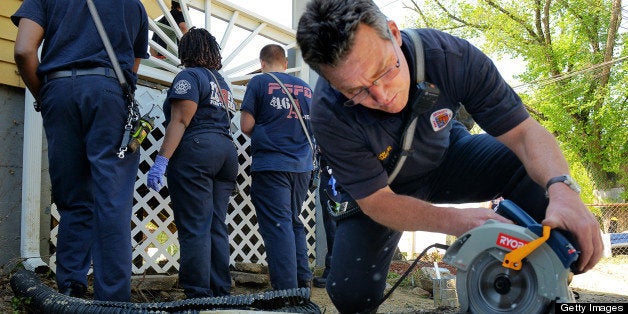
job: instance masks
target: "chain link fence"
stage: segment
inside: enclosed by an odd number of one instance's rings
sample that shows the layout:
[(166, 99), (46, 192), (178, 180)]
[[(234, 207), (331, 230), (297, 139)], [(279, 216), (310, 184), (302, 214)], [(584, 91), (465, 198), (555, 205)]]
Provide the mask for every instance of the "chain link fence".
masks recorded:
[(606, 241), (605, 246), (610, 248), (610, 252), (613, 256), (618, 255), (628, 255), (628, 203), (610, 203), (608, 204), (591, 204), (587, 205), (591, 210), (598, 217), (603, 234), (604, 241)]

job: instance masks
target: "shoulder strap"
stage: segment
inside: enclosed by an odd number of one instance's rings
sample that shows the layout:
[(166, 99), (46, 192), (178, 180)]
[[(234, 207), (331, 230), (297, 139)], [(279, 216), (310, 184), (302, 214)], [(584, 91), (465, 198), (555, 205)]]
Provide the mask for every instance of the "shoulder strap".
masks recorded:
[[(219, 97), (224, 109), (225, 109), (228, 122), (229, 126), (229, 130), (232, 134), (231, 129), (231, 118), (229, 110), (228, 101), (228, 99), (225, 101), (221, 86), (217, 78), (210, 69), (206, 68), (205, 68), (217, 85), (218, 89)], [(210, 93), (211, 95), (211, 91), (210, 89)]]
[(422, 43), (422, 40), (419, 35), (417, 29), (405, 29), (400, 31), (409, 36), (413, 44), (414, 48), (415, 56), (416, 82), (417, 84), (425, 81), (424, 54)]
[(217, 85), (219, 90), (218, 89), (219, 96), (220, 94), (220, 99), (225, 110), (229, 113), (228, 103), (228, 99), (226, 102), (222, 93), (222, 89), (220, 84), (217, 78), (210, 69), (206, 68), (205, 68), (212, 78)]
[[(413, 114), (410, 122), (404, 132), (402, 139), (402, 148), (397, 162), (393, 170), (388, 177), (387, 184), (390, 185), (394, 180), (400, 171), (406, 159), (412, 152), (410, 149), (413, 142), (418, 116)], [(415, 54), (415, 67), (416, 83), (419, 84), (425, 80), (424, 55), (422, 44), (422, 41), (416, 29), (407, 29), (401, 31), (408, 35), (412, 41)]]
[(265, 73), (269, 75), (273, 78), (273, 79), (279, 83), (282, 88), (284, 92), (289, 98), (292, 105), (294, 111), (296, 112), (299, 119), (301, 125), (309, 143), (312, 150), (313, 155), (315, 151), (314, 149), (314, 145), (303, 119), (301, 113), (294, 100), (291, 94), (283, 83), (279, 80), (277, 76), (270, 72)]
[(126, 94), (130, 92), (130, 88), (123, 73), (110, 41), (106, 32), (103, 25), (97, 10), (92, 0), (86, 0), (89, 9), (98, 32), (104, 45), (106, 51), (109, 57), (115, 72), (120, 84), (123, 88)]
[(113, 67), (119, 82), (127, 99), (129, 113), (127, 119), (123, 136), (117, 155), (120, 158), (124, 158), (126, 152), (128, 148), (128, 144), (130, 139), (130, 134), (134, 123), (140, 119), (139, 105), (136, 101), (130, 86), (127, 82), (114, 51), (108, 36), (105, 30), (97, 10), (92, 0), (86, 0), (91, 15)]

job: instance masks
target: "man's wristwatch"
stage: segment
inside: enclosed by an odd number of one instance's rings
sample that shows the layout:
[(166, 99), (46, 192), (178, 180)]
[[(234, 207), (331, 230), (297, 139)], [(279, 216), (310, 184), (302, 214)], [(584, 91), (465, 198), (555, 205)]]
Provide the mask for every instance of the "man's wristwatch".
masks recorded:
[(546, 185), (546, 194), (549, 194), (548, 190), (551, 185), (555, 183), (561, 182), (565, 184), (574, 191), (580, 195), (581, 189), (577, 182), (569, 175), (562, 175), (560, 176), (554, 177), (549, 180)]

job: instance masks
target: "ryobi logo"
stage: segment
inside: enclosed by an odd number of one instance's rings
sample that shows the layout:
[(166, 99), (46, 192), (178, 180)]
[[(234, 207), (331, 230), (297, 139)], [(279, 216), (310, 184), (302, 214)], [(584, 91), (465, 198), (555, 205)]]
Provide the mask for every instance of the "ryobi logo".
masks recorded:
[(528, 243), (528, 242), (522, 240), (503, 233), (499, 233), (496, 243), (499, 246), (510, 249), (510, 250), (514, 250)]

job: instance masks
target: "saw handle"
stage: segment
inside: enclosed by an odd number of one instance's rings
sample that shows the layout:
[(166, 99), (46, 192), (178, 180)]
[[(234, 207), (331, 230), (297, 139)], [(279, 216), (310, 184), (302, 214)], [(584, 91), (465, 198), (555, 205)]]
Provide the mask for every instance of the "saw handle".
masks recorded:
[(502, 266), (515, 270), (520, 270), (522, 266), (522, 260), (530, 254), (537, 248), (547, 241), (550, 236), (550, 226), (543, 226), (543, 235), (540, 237), (506, 254), (503, 261)]
[[(558, 229), (555, 229), (546, 241), (547, 243), (558, 256), (565, 268), (570, 268), (576, 274), (580, 273), (576, 268), (576, 262), (579, 256), (579, 251), (571, 243), (577, 243), (571, 234)], [(537, 222), (522, 209), (513, 202), (509, 200), (502, 200), (499, 204), (495, 211), (498, 214), (513, 221), (516, 224), (525, 227), (529, 229), (540, 237), (544, 236), (544, 230), (546, 226), (542, 226)]]
[(509, 200), (504, 200), (500, 202), (495, 211), (498, 214), (506, 218), (512, 220), (516, 224), (525, 227), (529, 227), (539, 224), (534, 219), (518, 206), (513, 202)]

